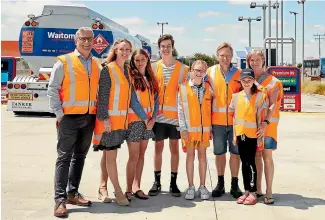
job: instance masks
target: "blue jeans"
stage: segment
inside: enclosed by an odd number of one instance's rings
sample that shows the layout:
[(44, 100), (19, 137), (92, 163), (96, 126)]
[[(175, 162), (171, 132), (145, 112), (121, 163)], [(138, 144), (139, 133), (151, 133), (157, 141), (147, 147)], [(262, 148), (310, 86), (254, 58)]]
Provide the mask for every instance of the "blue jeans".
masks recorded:
[[(232, 143), (233, 137), (233, 126), (213, 125), (212, 126), (213, 140), (214, 150), (214, 154), (217, 155), (222, 155), (226, 153), (227, 151), (227, 146), (229, 146), (229, 152), (230, 152), (234, 154), (239, 155), (238, 147), (233, 145)], [(228, 141), (228, 145), (227, 143)]]

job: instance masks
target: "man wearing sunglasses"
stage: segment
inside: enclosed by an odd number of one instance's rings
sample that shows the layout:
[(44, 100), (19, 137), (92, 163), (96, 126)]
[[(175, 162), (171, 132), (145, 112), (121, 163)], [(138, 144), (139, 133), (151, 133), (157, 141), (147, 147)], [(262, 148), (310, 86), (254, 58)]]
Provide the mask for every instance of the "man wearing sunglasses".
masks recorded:
[(97, 90), (101, 67), (99, 60), (92, 56), (91, 52), (93, 45), (94, 34), (91, 28), (85, 27), (80, 27), (76, 33), (75, 38), (75, 42), (76, 48), (73, 52), (59, 56), (53, 67), (48, 88), (49, 104), (56, 116), (56, 124), (58, 132), (57, 153), (57, 157), (55, 169), (55, 198), (54, 216), (59, 217), (65, 217), (68, 215), (66, 207), (66, 203), (82, 206), (90, 206), (91, 202), (83, 197), (78, 190), (83, 170), (85, 159), (90, 146), (95, 124), (97, 94)]

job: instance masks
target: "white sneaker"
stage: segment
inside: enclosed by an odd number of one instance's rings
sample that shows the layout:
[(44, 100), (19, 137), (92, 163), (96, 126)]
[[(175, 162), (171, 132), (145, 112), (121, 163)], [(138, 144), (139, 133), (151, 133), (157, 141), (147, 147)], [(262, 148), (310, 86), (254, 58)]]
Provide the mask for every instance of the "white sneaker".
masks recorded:
[(209, 191), (208, 190), (205, 186), (201, 185), (198, 189), (198, 193), (202, 200), (208, 200), (210, 197)]
[(189, 200), (193, 200), (195, 197), (195, 186), (192, 186), (188, 188), (185, 190), (185, 199)]

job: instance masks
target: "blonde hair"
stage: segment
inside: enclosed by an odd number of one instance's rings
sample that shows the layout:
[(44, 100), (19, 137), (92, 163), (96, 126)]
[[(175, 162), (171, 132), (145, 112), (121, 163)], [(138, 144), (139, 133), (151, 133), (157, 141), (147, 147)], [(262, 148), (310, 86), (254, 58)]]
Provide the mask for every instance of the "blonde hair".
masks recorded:
[(233, 57), (233, 49), (231, 45), (232, 44), (230, 44), (226, 42), (225, 42), (221, 44), (217, 47), (216, 54), (218, 56), (220, 50), (225, 48), (229, 48), (231, 52), (231, 53)]
[(202, 64), (204, 67), (206, 71), (208, 68), (208, 66), (206, 62), (202, 60), (196, 60), (192, 63), (191, 68), (192, 72), (193, 71), (193, 67), (194, 68), (196, 64)]
[(253, 54), (257, 55), (262, 59), (263, 63), (262, 67), (266, 66), (265, 65), (265, 56), (263, 51), (262, 50), (254, 49), (250, 52), (249, 52), (246, 58), (246, 67), (251, 69), (249, 62), (250, 64), (250, 60)]
[(116, 50), (116, 46), (121, 43), (124, 42), (129, 44), (131, 49), (130, 53), (132, 50), (132, 44), (129, 40), (125, 38), (121, 38), (114, 42), (114, 43), (110, 49), (107, 57), (107, 63), (109, 63), (115, 61), (117, 57), (115, 52)]

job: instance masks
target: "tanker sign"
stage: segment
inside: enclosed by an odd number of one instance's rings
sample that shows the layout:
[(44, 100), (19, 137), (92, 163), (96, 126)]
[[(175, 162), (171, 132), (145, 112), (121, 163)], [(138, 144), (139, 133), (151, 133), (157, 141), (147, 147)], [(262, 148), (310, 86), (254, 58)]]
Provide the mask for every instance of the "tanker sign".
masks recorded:
[(98, 34), (93, 40), (93, 49), (98, 53), (96, 54), (101, 54), (108, 46), (109, 44), (101, 34)]

